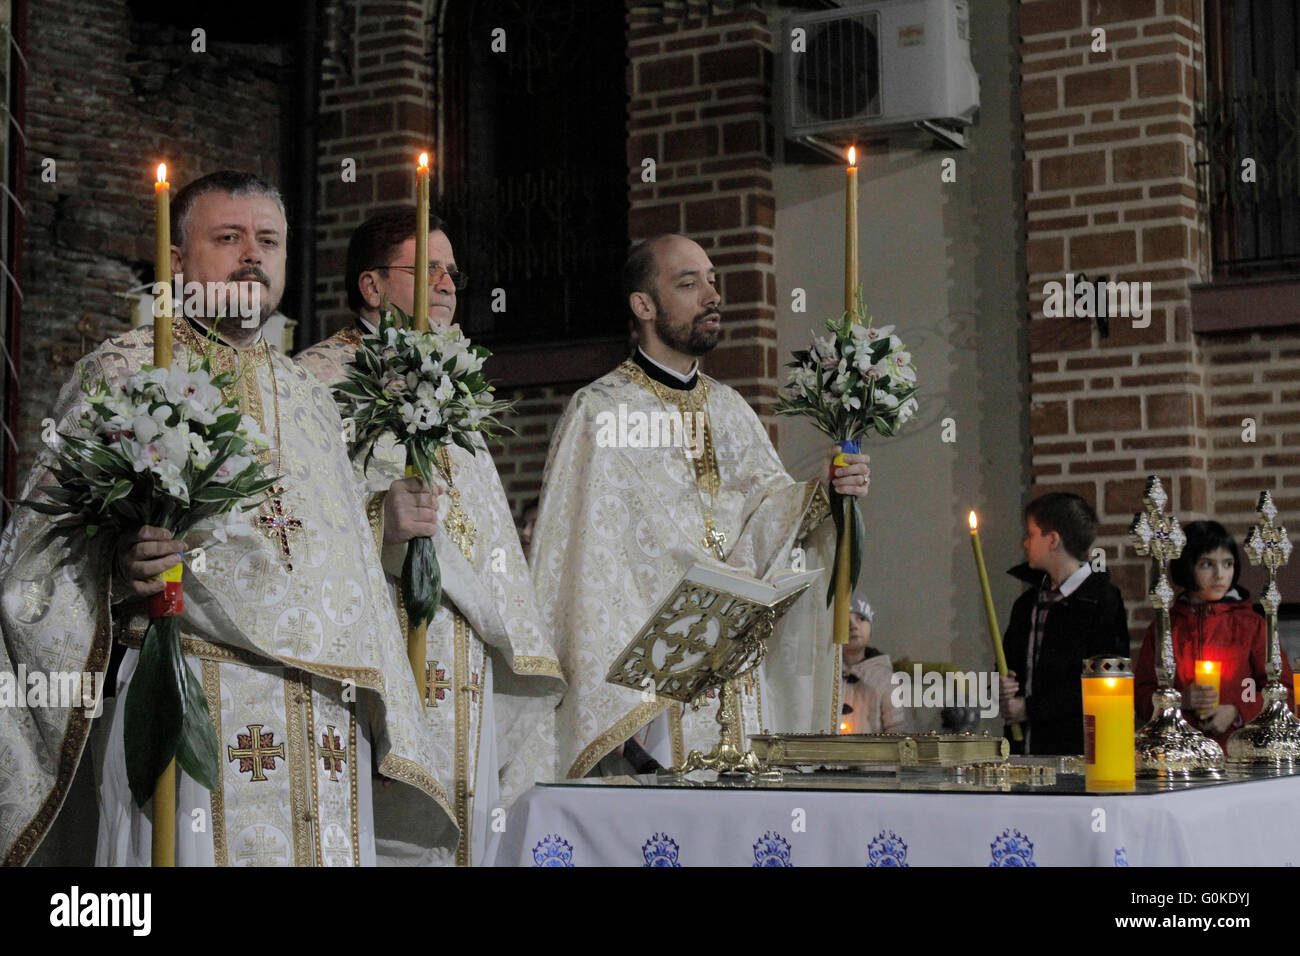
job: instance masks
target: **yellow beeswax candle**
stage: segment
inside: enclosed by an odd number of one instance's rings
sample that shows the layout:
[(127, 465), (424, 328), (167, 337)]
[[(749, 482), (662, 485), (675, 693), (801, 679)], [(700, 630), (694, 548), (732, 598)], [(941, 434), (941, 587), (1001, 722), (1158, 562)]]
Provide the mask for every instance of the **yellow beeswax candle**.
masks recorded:
[(1094, 657), (1085, 661), (1081, 683), (1084, 718), (1085, 781), (1088, 791), (1132, 790), (1135, 782), (1134, 681), (1128, 658)]
[[(1195, 663), (1195, 683), (1213, 687), (1215, 694), (1215, 702), (1213, 706), (1217, 706), (1220, 690), (1221, 669), (1222, 665), (1220, 661), (1198, 660)], [(1200, 710), (1200, 715), (1205, 716), (1210, 713), (1210, 709)]]

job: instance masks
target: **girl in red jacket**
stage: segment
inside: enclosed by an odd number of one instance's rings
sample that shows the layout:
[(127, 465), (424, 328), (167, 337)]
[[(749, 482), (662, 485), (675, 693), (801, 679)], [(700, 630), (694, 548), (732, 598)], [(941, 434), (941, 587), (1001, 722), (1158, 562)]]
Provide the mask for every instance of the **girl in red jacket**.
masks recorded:
[[(1176, 670), (1175, 687), (1183, 692), (1183, 715), (1191, 724), (1223, 745), (1235, 730), (1252, 720), (1262, 708), (1261, 692), (1266, 681), (1267, 643), (1265, 619), (1251, 608), (1248, 591), (1238, 586), (1241, 564), (1237, 543), (1222, 525), (1213, 521), (1196, 521), (1185, 526), (1187, 541), (1180, 558), (1170, 564), (1173, 583), (1184, 590), (1170, 612)], [(1156, 621), (1148, 627), (1135, 670), (1135, 705), (1141, 722), (1150, 718), (1153, 708), (1151, 697), (1157, 686), (1155, 673)], [(1194, 683), (1194, 669), (1196, 660), (1220, 661), (1221, 673), (1217, 706), (1213, 687)], [(1289, 700), (1294, 707), (1292, 669), (1283, 653), (1281, 679), (1288, 690)]]

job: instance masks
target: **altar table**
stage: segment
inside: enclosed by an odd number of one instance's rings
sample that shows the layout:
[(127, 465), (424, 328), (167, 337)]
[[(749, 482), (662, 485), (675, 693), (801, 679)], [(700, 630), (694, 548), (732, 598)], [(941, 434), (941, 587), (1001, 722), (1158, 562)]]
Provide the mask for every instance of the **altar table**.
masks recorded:
[(1009, 791), (956, 789), (930, 775), (865, 778), (822, 773), (801, 775), (783, 785), (661, 784), (650, 778), (592, 778), (535, 786), (511, 808), (497, 847), (495, 865), (518, 866), (1209, 866), (1290, 865), (1300, 860), (1300, 776), (1175, 785), (1175, 790), (1142, 780), (1134, 794), (1088, 794), (1081, 776), (1059, 776), (1054, 786), (1037, 788), (1014, 784)]

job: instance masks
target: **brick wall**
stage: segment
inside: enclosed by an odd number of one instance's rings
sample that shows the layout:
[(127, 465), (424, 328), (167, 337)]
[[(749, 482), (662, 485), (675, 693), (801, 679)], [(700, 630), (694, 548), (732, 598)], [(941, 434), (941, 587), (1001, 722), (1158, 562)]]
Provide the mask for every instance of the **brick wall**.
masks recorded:
[[(326, 28), (332, 55), (327, 56), (320, 89), (317, 240), (317, 308), (326, 336), (351, 321), (343, 279), (348, 238), (362, 220), (385, 209), (415, 204), (415, 159), (420, 151), (435, 146), (430, 105), (430, 73), (426, 59), (427, 33), (424, 0), (357, 0), (334, 6)], [(355, 182), (343, 181), (343, 160), (355, 160)]]
[[(1207, 220), (1198, 203), (1194, 114), (1202, 98), (1204, 60), (1199, 5), (1188, 0), (1025, 0), (1020, 9), (1025, 161), (1033, 495), (1050, 490), (1075, 491), (1095, 503), (1102, 523), (1098, 542), (1129, 605), (1134, 637), (1152, 616), (1145, 599), (1147, 563), (1134, 555), (1126, 534), (1147, 474), (1160, 474), (1181, 521), (1215, 516), (1241, 537), (1251, 522), (1256, 493), (1268, 487), (1294, 506), (1300, 497), (1284, 490), (1299, 486), (1286, 472), (1300, 457), (1289, 457), (1285, 442), (1299, 443), (1300, 399), (1300, 337), (1291, 332), (1210, 338), (1194, 336), (1190, 329), (1191, 284), (1209, 280)], [(1043, 318), (1044, 283), (1064, 280), (1066, 273), (1152, 283), (1151, 326), (1137, 329), (1131, 320), (1112, 318), (1109, 338), (1102, 338), (1089, 319)], [(1241, 420), (1251, 414), (1260, 426), (1255, 444), (1243, 443)], [(1105, 52), (1092, 50), (1098, 27), (1105, 31)]]
[[(737, 389), (769, 424), (769, 432), (776, 438), (770, 415), (779, 388), (775, 316), (776, 283), (773, 250), (775, 203), (772, 182), (771, 80), (772, 40), (763, 11), (754, 5), (707, 3), (637, 3), (629, 1), (628, 150), (631, 192), (630, 233), (634, 240), (665, 232), (681, 232), (703, 245), (719, 272), (724, 316), (723, 339), (705, 363), (709, 373)], [(656, 182), (642, 182), (643, 161), (655, 159)]]
[[(153, 277), (153, 169), (165, 158), (173, 188), (220, 168), (244, 168), (278, 182), (280, 80), (275, 47), (260, 47), (256, 52), (209, 43), (207, 54), (192, 53), (190, 31), (132, 22), (126, 4), (112, 0), (44, 0), (30, 9), (28, 35), (26, 226), (23, 266), (23, 345), (19, 368), (22, 394), (19, 475), (25, 477), (39, 442), (40, 424), (76, 360), (108, 336), (128, 329), (133, 303), (117, 295)], [(56, 182), (42, 182), (43, 159), (55, 159)]]

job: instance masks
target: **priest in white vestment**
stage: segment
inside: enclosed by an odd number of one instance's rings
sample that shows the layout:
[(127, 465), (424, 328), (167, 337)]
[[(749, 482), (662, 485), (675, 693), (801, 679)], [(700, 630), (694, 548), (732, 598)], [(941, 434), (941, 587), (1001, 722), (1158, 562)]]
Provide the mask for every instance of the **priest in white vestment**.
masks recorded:
[[(461, 838), (454, 858), (385, 834), (388, 826), (412, 811), (405, 794), (382, 792), (376, 795), (380, 862), (474, 865), (489, 862), (505, 809), (534, 782), (555, 779), (554, 742), (531, 737), (532, 727), (547, 724), (565, 686), (556, 653), (541, 623), (530, 578), (503, 487), (490, 454), (481, 442), (476, 455), (451, 444), (435, 458), (441, 485), (436, 509), (443, 521), (423, 532), (435, 538), (444, 595), (426, 634), (425, 717), (428, 734), (439, 757), (436, 777), (451, 796)], [(377, 215), (358, 227), (349, 244), (347, 278), (349, 302), (358, 315), (356, 324), (299, 354), (295, 359), (328, 386), (341, 382), (363, 334), (375, 331), (384, 299), (409, 315), (413, 306), (415, 214), (410, 210)], [(386, 519), (410, 509), (428, 517), (435, 505), (419, 478), (404, 478), (404, 450), (386, 434), (364, 474), (357, 456), (358, 481), (377, 492), (371, 499), (370, 513)], [(450, 324), (454, 316), (459, 276), (449, 240), (436, 219), (429, 225), (430, 323)], [(400, 614), (406, 622), (397, 588), (409, 534), (394, 534), (383, 520), (384, 561)]]
[[(243, 373), (226, 392), (271, 440), (266, 461), (281, 483), (251, 510), (234, 512), (222, 533), (192, 531), (182, 543), (162, 529), (144, 528), (113, 541), (77, 535), (70, 545), (42, 541), (50, 519), (20, 506), (0, 541), (0, 672), (115, 671), (114, 695), (96, 721), (85, 707), (6, 708), (0, 715), (0, 860), (20, 864), (29, 859), (59, 812), (86, 750), (96, 753), (99, 813), (97, 864), (149, 864), (153, 802), (137, 808), (128, 789), (123, 744), (123, 707), (147, 623), (143, 598), (162, 589), (154, 576), (187, 554), (180, 632), (185, 661), (204, 689), (219, 748), (219, 786), (211, 793), (178, 769), (175, 846), (178, 865), (367, 865), (376, 861), (371, 792), (375, 770), (424, 811), (408, 823), (406, 838), (432, 852), (454, 848), (454, 828), (435, 826), (437, 818), (452, 819), (452, 800), (435, 775), (441, 757), (423, 732), (422, 704), (406, 658), (405, 645), (343, 439), (343, 427), (328, 389), (269, 345), (259, 333), (284, 289), (286, 223), (278, 191), (247, 173), (221, 172), (191, 183), (174, 198), (172, 268), (191, 281), (253, 284), (261, 297), (259, 312), (244, 319), (210, 314), (201, 301), (173, 320), (173, 364), (189, 363), (211, 346), (205, 334), (214, 326), (213, 370)], [(153, 327), (145, 327), (108, 340), (82, 359), (60, 394), (53, 416), (60, 431), (73, 431), (84, 409), (81, 375), (118, 383), (153, 361)], [(42, 452), (22, 494), (31, 499), (49, 476), (49, 449)], [(265, 521), (278, 512), (296, 520), (291, 533), (280, 534)]]
[[(818, 480), (797, 483), (786, 473), (760, 420), (736, 391), (700, 372), (697, 359), (717, 345), (721, 320), (714, 268), (703, 248), (685, 237), (670, 235), (649, 240), (633, 250), (624, 273), (624, 286), (640, 345), (631, 360), (574, 394), (553, 439), (547, 462), (532, 555), (533, 581), (570, 687), (556, 715), (560, 767), (569, 778), (587, 775), (608, 755), (616, 759), (626, 747), (633, 769), (680, 764), (689, 749), (707, 751), (719, 741), (715, 699), (694, 710), (604, 680), (611, 664), (694, 563), (720, 565), (764, 579), (794, 567), (829, 567), (835, 540), (824, 487)], [(823, 575), (796, 603), (770, 637), (766, 662), (736, 682), (740, 719), (736, 732), (833, 732), (839, 720), (839, 652), (833, 645)], [(835, 474), (836, 491), (863, 496), (868, 482), (867, 457), (853, 454)], [(668, 436), (654, 424), (675, 413), (681, 416), (680, 436)], [(649, 725), (641, 739), (628, 740)]]

